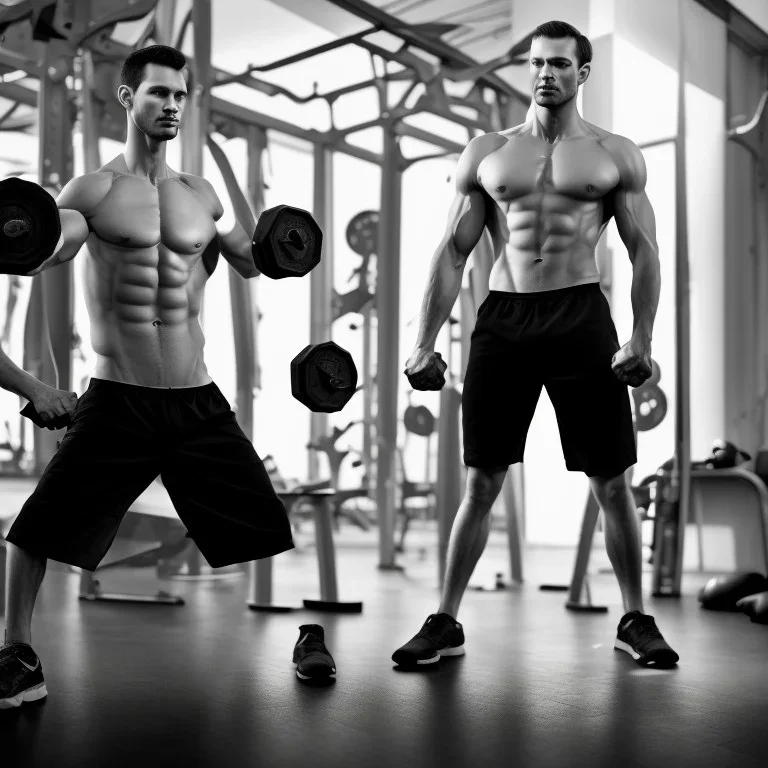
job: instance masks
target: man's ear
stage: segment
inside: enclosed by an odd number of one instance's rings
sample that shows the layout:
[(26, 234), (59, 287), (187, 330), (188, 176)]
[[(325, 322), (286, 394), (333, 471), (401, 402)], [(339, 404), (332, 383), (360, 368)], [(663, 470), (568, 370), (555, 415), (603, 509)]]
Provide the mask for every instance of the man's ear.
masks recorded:
[(591, 63), (585, 63), (579, 70), (578, 80), (578, 84), (581, 85), (585, 83), (588, 78), (591, 71)]
[(117, 94), (118, 100), (123, 107), (127, 109), (131, 109), (133, 104), (133, 93), (130, 87), (121, 84), (118, 89)]

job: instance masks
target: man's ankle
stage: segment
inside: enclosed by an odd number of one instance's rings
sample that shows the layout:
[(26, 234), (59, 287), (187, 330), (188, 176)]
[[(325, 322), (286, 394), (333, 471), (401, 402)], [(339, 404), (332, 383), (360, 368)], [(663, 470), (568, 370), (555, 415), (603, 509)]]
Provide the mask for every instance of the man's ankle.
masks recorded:
[(31, 645), (31, 635), (27, 634), (12, 632), (9, 633), (7, 629), (4, 634), (4, 645), (13, 644), (20, 644)]

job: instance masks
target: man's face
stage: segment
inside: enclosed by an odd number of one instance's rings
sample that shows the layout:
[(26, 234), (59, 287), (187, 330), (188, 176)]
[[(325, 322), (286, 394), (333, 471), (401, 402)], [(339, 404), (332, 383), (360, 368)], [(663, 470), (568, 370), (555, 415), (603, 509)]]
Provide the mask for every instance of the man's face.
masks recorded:
[(541, 37), (532, 40), (529, 62), (529, 68), (533, 98), (538, 106), (556, 108), (569, 101), (576, 96), (580, 84), (586, 80), (589, 72), (589, 64), (585, 64), (580, 71), (577, 61), (576, 40), (572, 38), (552, 39)]
[(133, 96), (131, 106), (133, 119), (138, 128), (151, 138), (160, 141), (167, 141), (176, 137), (186, 102), (187, 94), (186, 83), (183, 71), (178, 71), (169, 67), (151, 63), (145, 66), (143, 79)]

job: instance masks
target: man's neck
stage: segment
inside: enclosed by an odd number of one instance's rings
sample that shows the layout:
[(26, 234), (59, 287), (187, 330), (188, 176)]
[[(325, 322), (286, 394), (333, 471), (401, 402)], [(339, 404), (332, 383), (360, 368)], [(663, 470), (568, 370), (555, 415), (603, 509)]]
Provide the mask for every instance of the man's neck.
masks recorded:
[(123, 155), (127, 170), (129, 174), (147, 178), (151, 183), (156, 184), (158, 180), (166, 179), (169, 174), (166, 162), (166, 141), (155, 141), (134, 127), (134, 130), (129, 130)]
[(552, 109), (536, 104), (533, 116), (532, 135), (548, 143), (552, 143), (579, 135), (582, 121), (575, 104), (575, 100), (571, 100), (558, 109)]

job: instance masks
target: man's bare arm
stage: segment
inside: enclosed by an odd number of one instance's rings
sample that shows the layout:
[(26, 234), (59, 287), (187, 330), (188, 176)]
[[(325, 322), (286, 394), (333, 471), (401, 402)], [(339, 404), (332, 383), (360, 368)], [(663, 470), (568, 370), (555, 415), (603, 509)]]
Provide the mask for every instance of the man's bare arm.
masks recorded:
[(54, 253), (35, 269), (26, 273), (26, 276), (34, 276), (45, 270), (66, 263), (74, 258), (87, 240), (89, 233), (88, 225), (83, 215), (76, 210), (60, 209), (59, 213), (61, 221), (61, 234)]
[(61, 235), (54, 251), (40, 266), (25, 275), (32, 276), (51, 268), (66, 263), (75, 257), (87, 240), (90, 233), (87, 221), (84, 213), (91, 209), (103, 196), (108, 188), (110, 176), (103, 174), (93, 174), (72, 179), (61, 191), (56, 200), (61, 223)]
[(433, 350), (440, 330), (448, 318), (460, 292), (464, 269), (469, 256), (481, 237), (486, 217), (486, 203), (482, 192), (473, 189), (470, 193), (458, 191), (451, 205), (446, 230), (431, 260), (426, 287), (421, 307), (420, 322), (416, 347)]
[[(230, 195), (236, 199), (231, 201), (235, 215), (235, 226), (229, 233), (219, 233), (222, 256), (235, 270), (238, 274), (247, 279), (258, 276), (259, 272), (255, 266), (252, 254), (252, 241), (255, 222), (244, 195), (237, 185), (230, 191)], [(223, 205), (213, 187), (207, 180), (197, 177), (188, 176), (184, 179), (201, 194), (205, 196), (209, 202), (214, 221), (219, 221), (224, 213)]]
[(655, 318), (658, 306), (661, 282), (660, 273), (659, 251), (656, 239), (655, 215), (645, 190), (647, 176), (645, 163), (641, 152), (633, 143), (623, 139), (616, 156), (620, 163), (621, 180), (614, 194), (614, 214), (620, 236), (626, 246), (633, 269), (631, 296), (634, 317), (632, 337), (647, 344), (651, 343)]
[(221, 241), (221, 252), (225, 260), (244, 278), (253, 278), (260, 274), (255, 265), (252, 253), (252, 245), (253, 233), (248, 234), (237, 220), (234, 229), (220, 237)]
[(4, 350), (0, 349), (0, 387), (8, 391), (12, 392), (29, 400), (32, 400), (39, 389), (46, 386), (33, 376), (21, 368), (6, 354)]
[(460, 292), (463, 274), (468, 258), (478, 242), (489, 219), (489, 206), (493, 204), (479, 185), (477, 179), (477, 169), (480, 161), (489, 153), (506, 142), (504, 138), (494, 134), (487, 134), (472, 140), (462, 154), (457, 165), (456, 184), (456, 193), (450, 209), (446, 230), (432, 258), (429, 269), (427, 284), (422, 303), (416, 347), (420, 349), (433, 350), (440, 330), (448, 318)]

